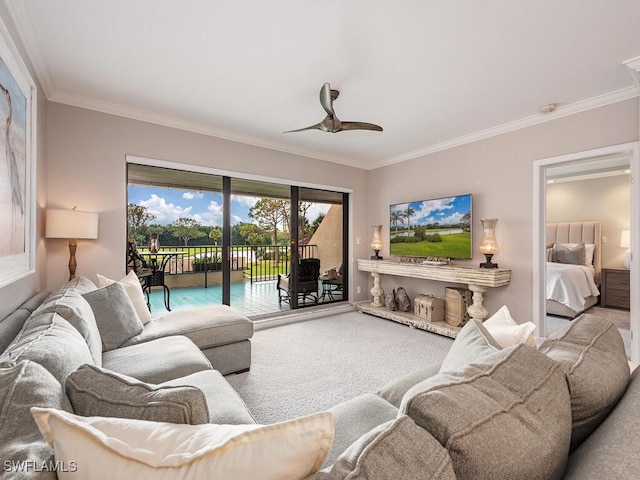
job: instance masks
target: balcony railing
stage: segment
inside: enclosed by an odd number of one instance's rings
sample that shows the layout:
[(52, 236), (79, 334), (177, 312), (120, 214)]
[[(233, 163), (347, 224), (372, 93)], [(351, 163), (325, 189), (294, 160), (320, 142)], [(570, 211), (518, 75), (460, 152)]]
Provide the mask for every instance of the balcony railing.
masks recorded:
[[(231, 271), (243, 271), (243, 278), (252, 282), (267, 281), (277, 279), (278, 274), (289, 274), (291, 246), (255, 245), (235, 245), (230, 247)], [(196, 273), (203, 272), (205, 287), (208, 282), (208, 276), (211, 272), (222, 271), (222, 246), (162, 246), (159, 251), (157, 256), (148, 253), (147, 249), (139, 248), (140, 253), (146, 254), (148, 259), (160, 266), (166, 253), (176, 253), (167, 258), (164, 269), (165, 273), (171, 275)], [(299, 246), (299, 258), (312, 258), (315, 254), (316, 245)]]

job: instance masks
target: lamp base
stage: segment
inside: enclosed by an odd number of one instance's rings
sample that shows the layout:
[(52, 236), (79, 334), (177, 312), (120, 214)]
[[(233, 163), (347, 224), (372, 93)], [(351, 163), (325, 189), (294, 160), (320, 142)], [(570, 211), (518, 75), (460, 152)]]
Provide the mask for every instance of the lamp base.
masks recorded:
[(499, 268), (497, 263), (492, 263), (491, 261), (493, 254), (484, 254), (486, 259), (486, 262), (480, 263), (479, 267), (481, 268), (490, 269), (495, 269)]
[(375, 255), (374, 255), (369, 258), (372, 260), (383, 260), (383, 257), (381, 256), (379, 256), (379, 250), (375, 250)]

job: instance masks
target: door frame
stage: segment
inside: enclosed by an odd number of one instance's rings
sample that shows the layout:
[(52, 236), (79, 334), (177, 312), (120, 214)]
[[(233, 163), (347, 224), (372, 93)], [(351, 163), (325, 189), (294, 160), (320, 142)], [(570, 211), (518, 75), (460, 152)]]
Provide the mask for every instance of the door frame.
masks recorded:
[(544, 254), (546, 245), (546, 176), (548, 168), (564, 164), (577, 164), (593, 160), (597, 157), (620, 154), (628, 154), (630, 158), (631, 179), (630, 186), (631, 191), (630, 220), (632, 260), (630, 269), (631, 293), (630, 328), (630, 351), (631, 361), (638, 363), (640, 354), (640, 320), (638, 316), (640, 265), (636, 253), (640, 251), (640, 240), (639, 236), (640, 224), (640, 182), (635, 180), (640, 173), (640, 142), (631, 142), (623, 144), (547, 158), (534, 161), (533, 166), (533, 192), (534, 196), (533, 209), (533, 316), (539, 336), (546, 337), (546, 258)]

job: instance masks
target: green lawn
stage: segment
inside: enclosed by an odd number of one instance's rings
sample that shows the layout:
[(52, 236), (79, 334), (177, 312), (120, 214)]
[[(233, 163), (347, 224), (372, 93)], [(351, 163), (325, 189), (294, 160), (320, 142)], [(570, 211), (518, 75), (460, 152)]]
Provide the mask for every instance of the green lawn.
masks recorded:
[(468, 258), (470, 254), (471, 232), (456, 234), (442, 235), (442, 242), (429, 242), (425, 241), (416, 243), (390, 243), (390, 250), (391, 255), (400, 256), (418, 256), (423, 257), (430, 256), (454, 258)]

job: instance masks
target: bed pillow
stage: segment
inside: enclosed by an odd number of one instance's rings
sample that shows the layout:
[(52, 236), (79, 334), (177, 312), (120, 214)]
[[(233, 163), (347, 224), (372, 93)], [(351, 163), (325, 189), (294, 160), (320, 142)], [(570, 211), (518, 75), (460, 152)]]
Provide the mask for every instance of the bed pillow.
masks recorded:
[(535, 325), (532, 321), (519, 324), (513, 319), (507, 306), (505, 305), (498, 310), (495, 314), (484, 322), (483, 325), (499, 345), (503, 348), (515, 345), (519, 343), (523, 343), (535, 347), (535, 340), (533, 336)]
[(98, 283), (98, 287), (105, 287), (114, 283), (118, 283), (122, 285), (130, 299), (137, 314), (142, 324), (147, 324), (152, 318), (148, 308), (144, 293), (139, 279), (133, 270), (124, 277), (118, 281), (107, 278), (97, 273)]
[(118, 282), (83, 295), (93, 311), (102, 342), (102, 351), (109, 351), (117, 348), (131, 338), (141, 333), (144, 327), (137, 315), (131, 302), (125, 291), (124, 287)]
[(102, 417), (82, 417), (54, 409), (33, 407), (31, 411), (45, 439), (54, 449), (56, 461), (67, 463), (74, 460), (78, 470), (72, 474), (58, 473), (60, 480), (87, 478), (94, 480), (112, 479), (117, 471), (117, 477), (140, 480), (161, 478), (182, 479), (283, 479), (302, 479), (317, 471), (324, 461), (331, 447), (334, 433), (332, 413), (322, 412), (288, 421), (269, 425), (220, 425), (216, 424), (188, 425)]
[(96, 416), (125, 418), (194, 425), (208, 423), (209, 417), (207, 402), (203, 392), (195, 386), (161, 386), (148, 384), (93, 365), (83, 365), (66, 378), (65, 389), (73, 408), (74, 413), (83, 416)]
[(579, 244), (556, 244), (555, 251), (555, 261), (559, 263), (581, 265), (585, 265), (586, 259), (586, 250), (584, 242)]
[[(595, 252), (595, 244), (589, 243), (584, 243), (585, 250), (585, 254), (584, 265), (591, 266), (593, 265), (594, 256)], [(577, 247), (582, 244), (574, 243), (568, 243), (566, 244), (560, 244), (565, 247), (572, 248)], [(547, 261), (555, 261), (555, 250), (556, 244), (553, 245), (552, 260)], [(562, 263), (561, 261), (557, 263)]]

